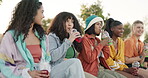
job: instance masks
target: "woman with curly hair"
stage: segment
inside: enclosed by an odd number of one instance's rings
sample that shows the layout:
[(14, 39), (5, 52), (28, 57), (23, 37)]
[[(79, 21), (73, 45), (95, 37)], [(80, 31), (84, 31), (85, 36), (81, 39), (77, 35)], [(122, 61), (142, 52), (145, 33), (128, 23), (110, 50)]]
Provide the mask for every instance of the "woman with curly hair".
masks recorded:
[[(76, 18), (72, 13), (66, 12), (61, 12), (54, 18), (49, 29), (48, 30), (49, 45), (49, 49), (51, 56), (51, 62), (52, 68), (51, 77), (53, 77), (57, 75), (59, 75), (59, 78), (84, 78), (84, 72), (81, 63), (78, 59), (75, 58), (77, 54), (77, 52), (80, 52), (81, 50), (81, 41), (77, 40), (76, 39), (76, 38), (81, 37), (82, 32), (79, 24), (77, 19)], [(60, 74), (55, 74), (58, 72), (66, 72), (64, 71), (68, 72), (62, 75), (62, 73)], [(59, 71), (55, 71), (54, 73), (54, 69), (60, 69)], [(66, 70), (61, 70), (61, 68), (65, 69)], [(69, 74), (70, 75), (66, 77), (67, 74)]]
[[(48, 50), (46, 47), (46, 38), (45, 33), (42, 27), (41, 28), (42, 23), (41, 21), (44, 17), (43, 13), (44, 11), (42, 4), (42, 3), (37, 0), (21, 0), (15, 8), (12, 19), (8, 28), (4, 34), (3, 38), (1, 42), (0, 49), (0, 74), (1, 72), (0, 78), (23, 78), (40, 78), (44, 77), (45, 78), (49, 77), (49, 73), (46, 72), (48, 71), (44, 71), (38, 70), (38, 66), (40, 62), (44, 60), (45, 63), (45, 61), (47, 62), (47, 66), (50, 67), (49, 62), (51, 59), (47, 50)], [(50, 68), (49, 69), (50, 71)], [(46, 73), (48, 74), (45, 74)]]

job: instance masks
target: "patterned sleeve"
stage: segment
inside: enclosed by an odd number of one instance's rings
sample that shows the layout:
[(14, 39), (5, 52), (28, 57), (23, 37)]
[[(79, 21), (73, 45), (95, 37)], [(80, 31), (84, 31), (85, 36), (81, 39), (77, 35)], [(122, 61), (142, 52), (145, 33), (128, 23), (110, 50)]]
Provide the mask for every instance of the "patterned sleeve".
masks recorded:
[(25, 66), (24, 59), (23, 61), (21, 57), (20, 59), (21, 56), (18, 51), (16, 47), (13, 39), (10, 33), (8, 31), (4, 36), (1, 42), (0, 47), (0, 67), (2, 75), (6, 77), (7, 78), (22, 78), (22, 73), (25, 68), (26, 70)]

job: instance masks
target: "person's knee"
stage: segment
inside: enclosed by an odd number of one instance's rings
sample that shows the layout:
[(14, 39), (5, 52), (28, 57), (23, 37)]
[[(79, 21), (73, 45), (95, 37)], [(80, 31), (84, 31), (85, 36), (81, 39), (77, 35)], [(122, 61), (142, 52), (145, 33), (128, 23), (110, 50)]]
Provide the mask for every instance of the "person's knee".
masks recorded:
[(85, 77), (86, 78), (97, 78), (97, 77), (89, 73), (85, 72), (84, 71)]
[(100, 72), (99, 73), (98, 78), (117, 78), (111, 74), (108, 73), (104, 71)]
[(148, 78), (148, 73), (147, 75), (148, 69), (144, 70), (146, 69), (139, 68), (138, 73), (139, 74), (147, 78)]

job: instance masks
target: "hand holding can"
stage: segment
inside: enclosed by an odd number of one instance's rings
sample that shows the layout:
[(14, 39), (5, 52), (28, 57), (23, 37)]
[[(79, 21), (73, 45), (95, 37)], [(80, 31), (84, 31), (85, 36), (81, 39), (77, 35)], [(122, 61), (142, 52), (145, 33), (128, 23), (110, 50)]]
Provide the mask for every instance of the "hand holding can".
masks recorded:
[(108, 32), (103, 30), (101, 32), (101, 40), (106, 39), (104, 38), (109, 38), (108, 43), (110, 45), (112, 45), (112, 39), (110, 37)]
[[(42, 74), (50, 75), (49, 74), (50, 70), (51, 72), (50, 67), (51, 67), (48, 62), (43, 61), (39, 63), (39, 68), (42, 72)], [(49, 78), (47, 77), (42, 77), (45, 78)]]
[[(82, 40), (82, 38), (80, 37), (76, 38), (75, 41), (77, 41), (79, 44)], [(75, 29), (73, 29), (73, 32), (79, 32)], [(77, 36), (81, 36), (79, 35), (81, 34), (77, 35)]]

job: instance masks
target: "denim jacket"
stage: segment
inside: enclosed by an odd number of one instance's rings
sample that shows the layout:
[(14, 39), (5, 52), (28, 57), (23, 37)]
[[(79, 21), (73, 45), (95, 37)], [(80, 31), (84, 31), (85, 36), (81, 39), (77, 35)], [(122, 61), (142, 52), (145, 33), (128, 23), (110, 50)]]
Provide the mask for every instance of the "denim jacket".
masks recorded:
[(60, 40), (58, 36), (55, 35), (57, 34), (51, 33), (48, 35), (49, 40), (48, 38), (49, 42), (49, 51), (51, 55), (51, 65), (53, 66), (62, 62), (62, 60), (63, 62), (66, 55), (66, 53), (69, 47), (71, 47), (72, 43), (66, 38), (64, 39), (62, 43), (60, 43)]

